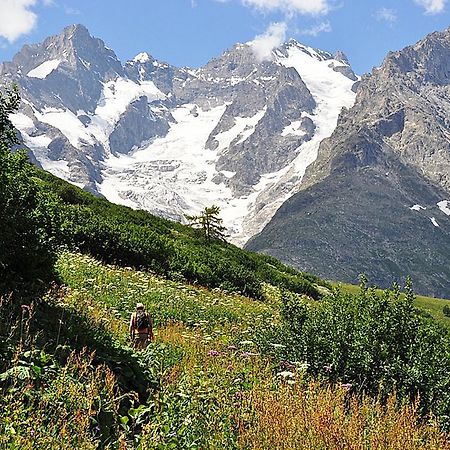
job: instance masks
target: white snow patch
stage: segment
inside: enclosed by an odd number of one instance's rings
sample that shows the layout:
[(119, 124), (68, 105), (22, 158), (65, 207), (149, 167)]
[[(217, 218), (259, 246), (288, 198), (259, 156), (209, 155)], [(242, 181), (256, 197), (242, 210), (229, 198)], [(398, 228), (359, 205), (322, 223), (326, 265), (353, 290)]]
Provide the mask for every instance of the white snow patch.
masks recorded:
[[(84, 144), (94, 144), (98, 142), (102, 144), (105, 149), (109, 150), (109, 137), (121, 115), (125, 112), (130, 103), (142, 96), (146, 96), (149, 102), (157, 100), (164, 99), (165, 95), (156, 87), (152, 81), (147, 81), (138, 83), (118, 77), (117, 79), (104, 84), (102, 95), (94, 114), (79, 110), (76, 115), (69, 110), (65, 110), (56, 108), (44, 108), (42, 112), (34, 111), (37, 119), (50, 125), (60, 130), (74, 147), (78, 148)], [(85, 125), (76, 117), (83, 114), (89, 116), (91, 120), (90, 124)]]
[(102, 95), (98, 103), (95, 113), (91, 118), (91, 122), (88, 126), (89, 133), (94, 135), (108, 150), (109, 146), (109, 137), (121, 115), (125, 112), (130, 103), (142, 96), (146, 96), (149, 102), (164, 99), (166, 96), (156, 87), (152, 81), (145, 81), (138, 83), (120, 77), (115, 80), (104, 84)]
[(38, 136), (32, 136), (25, 131), (21, 130), (22, 137), (26, 146), (32, 149), (35, 156), (41, 164), (43, 169), (63, 179), (70, 179), (70, 170), (67, 161), (59, 160), (55, 161), (48, 158), (48, 145), (51, 143), (52, 139), (43, 134)]
[(223, 170), (219, 173), (222, 173), (225, 177), (230, 178), (231, 178), (237, 173), (235, 172)]
[(426, 208), (418, 204), (416, 204), (411, 207), (410, 206), (410, 210), (416, 211), (425, 210), (426, 210)]
[(53, 60), (46, 61), (38, 66), (27, 73), (27, 76), (35, 78), (44, 79), (60, 65), (61, 61), (61, 60), (57, 59), (53, 59)]
[(43, 112), (35, 111), (35, 115), (39, 121), (46, 123), (60, 130), (68, 139), (72, 146), (78, 148), (79, 145), (84, 142), (90, 144), (96, 143), (92, 135), (75, 114), (69, 110), (65, 110), (54, 108), (44, 108)]
[(437, 205), (442, 212), (447, 215), (450, 216), (450, 202), (446, 200), (437, 203)]
[(134, 63), (135, 62), (144, 63), (149, 61), (150, 59), (150, 57), (148, 53), (146, 52), (141, 52), (133, 58)]
[(284, 128), (281, 134), (283, 136), (295, 135), (296, 136), (303, 136), (306, 134), (305, 131), (301, 130), (300, 127), (302, 123), (301, 119), (298, 121), (294, 121)]
[(148, 98), (149, 102), (156, 100), (161, 100), (166, 97), (154, 84), (152, 81), (146, 81), (139, 84), (133, 82), (119, 77), (117, 80), (108, 82), (104, 86), (103, 93), (95, 112), (96, 115), (109, 122), (116, 122), (120, 116), (131, 102), (144, 95)]
[(431, 221), (435, 227), (439, 227), (439, 225), (435, 218), (433, 217), (429, 219), (431, 220)]
[(218, 150), (228, 149), (232, 142), (239, 138), (236, 144), (242, 143), (246, 140), (252, 135), (255, 130), (255, 128), (266, 112), (266, 107), (264, 109), (256, 113), (254, 116), (245, 118), (243, 117), (236, 117), (234, 126), (231, 129), (216, 135), (215, 138), (219, 143)]
[(15, 114), (10, 114), (9, 118), (15, 127), (20, 130), (25, 130), (34, 129), (35, 127), (32, 119), (26, 115), (22, 113), (13, 113)]
[(302, 144), (298, 150), (298, 156), (293, 164), (297, 175), (302, 179), (308, 166), (316, 160), (319, 146), (322, 140), (330, 136), (336, 127), (339, 114), (343, 107), (350, 108), (354, 103), (356, 95), (351, 89), (354, 82), (338, 72), (329, 67), (330, 62), (335, 62), (326, 59), (312, 48), (298, 45), (287, 48), (288, 57), (278, 57), (278, 63), (288, 67), (294, 67), (307, 86), (317, 104), (316, 108), (310, 117), (316, 126), (315, 133), (311, 140)]
[[(206, 111), (194, 104), (185, 104), (171, 112), (176, 121), (165, 137), (157, 139), (145, 147), (131, 155), (110, 156), (105, 162), (107, 168), (103, 173), (103, 181), (98, 190), (111, 201), (134, 207), (138, 207), (166, 215), (183, 220), (185, 214), (198, 214), (205, 206), (216, 204), (220, 206), (224, 224), (232, 234), (242, 233), (242, 224), (248, 213), (248, 206), (257, 199), (259, 185), (251, 195), (234, 199), (231, 189), (223, 183), (218, 184), (212, 181), (217, 173), (215, 166), (219, 156), (219, 149), (213, 151), (205, 148), (210, 133), (214, 130), (226, 109), (225, 104)], [(259, 120), (260, 113), (254, 117), (241, 120), (247, 124), (250, 118), (255, 125)], [(234, 172), (222, 171), (227, 178), (233, 176)], [(192, 115), (191, 110), (196, 107), (197, 115)], [(240, 133), (233, 133), (234, 137)]]

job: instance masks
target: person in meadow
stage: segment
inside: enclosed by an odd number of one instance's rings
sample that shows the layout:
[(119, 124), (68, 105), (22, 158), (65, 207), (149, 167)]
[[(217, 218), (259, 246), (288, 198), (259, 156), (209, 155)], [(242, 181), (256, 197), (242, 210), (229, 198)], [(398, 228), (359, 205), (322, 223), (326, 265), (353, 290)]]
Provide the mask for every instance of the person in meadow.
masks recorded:
[(154, 340), (152, 319), (149, 313), (145, 311), (145, 306), (141, 303), (137, 303), (136, 307), (136, 311), (131, 314), (129, 329), (130, 333), (130, 337), (136, 350), (144, 350), (148, 345), (148, 344)]

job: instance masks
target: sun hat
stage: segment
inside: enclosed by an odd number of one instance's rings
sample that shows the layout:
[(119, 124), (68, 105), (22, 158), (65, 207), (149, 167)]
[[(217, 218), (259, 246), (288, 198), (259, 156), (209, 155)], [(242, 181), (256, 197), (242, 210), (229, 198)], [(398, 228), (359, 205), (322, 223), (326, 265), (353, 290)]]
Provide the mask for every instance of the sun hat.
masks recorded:
[(137, 309), (144, 309), (144, 305), (141, 303), (137, 303), (136, 308)]

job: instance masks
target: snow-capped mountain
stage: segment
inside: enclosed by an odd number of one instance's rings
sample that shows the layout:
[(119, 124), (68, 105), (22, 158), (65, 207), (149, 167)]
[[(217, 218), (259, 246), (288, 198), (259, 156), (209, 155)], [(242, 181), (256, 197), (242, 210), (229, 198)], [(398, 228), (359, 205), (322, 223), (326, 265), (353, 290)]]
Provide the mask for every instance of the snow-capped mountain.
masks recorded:
[(199, 69), (178, 68), (156, 60), (144, 52), (122, 65), (100, 39), (93, 38), (84, 26), (74, 25), (36, 45), (26, 46), (9, 62), (0, 65), (0, 83), (17, 82), (21, 88), (23, 102), (20, 111), (11, 117), (25, 143), (43, 168), (80, 186), (103, 195), (110, 200), (179, 220), (214, 203), (220, 206), (225, 223), (235, 242), (242, 243), (262, 229), (283, 202), (297, 192), (306, 169), (316, 158), (320, 142), (333, 133), (341, 109), (352, 107), (355, 97), (353, 88), (357, 79), (344, 55), (340, 52), (334, 56), (290, 41), (274, 51), (270, 60), (259, 62), (250, 43), (237, 45)]
[(450, 266), (448, 262), (450, 249), (450, 28), (442, 32), (432, 33), (414, 45), (388, 55), (382, 65), (360, 81), (354, 106), (340, 115), (338, 124), (331, 137), (322, 141), (317, 159), (308, 168), (298, 193), (285, 202), (261, 233), (250, 240), (248, 249), (269, 253), (303, 270), (309, 270), (328, 279), (356, 282), (359, 273), (366, 273), (371, 281), (386, 288), (393, 281), (403, 282), (406, 276), (411, 275), (418, 291), (425, 294), (450, 298)]

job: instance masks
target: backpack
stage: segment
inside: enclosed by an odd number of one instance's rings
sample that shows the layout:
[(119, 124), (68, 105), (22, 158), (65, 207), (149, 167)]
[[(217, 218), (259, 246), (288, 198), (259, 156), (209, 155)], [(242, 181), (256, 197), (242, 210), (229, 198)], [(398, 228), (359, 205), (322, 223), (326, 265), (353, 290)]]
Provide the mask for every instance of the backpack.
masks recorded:
[(150, 328), (150, 323), (149, 318), (147, 313), (143, 311), (137, 311), (136, 315), (135, 324), (137, 331)]

